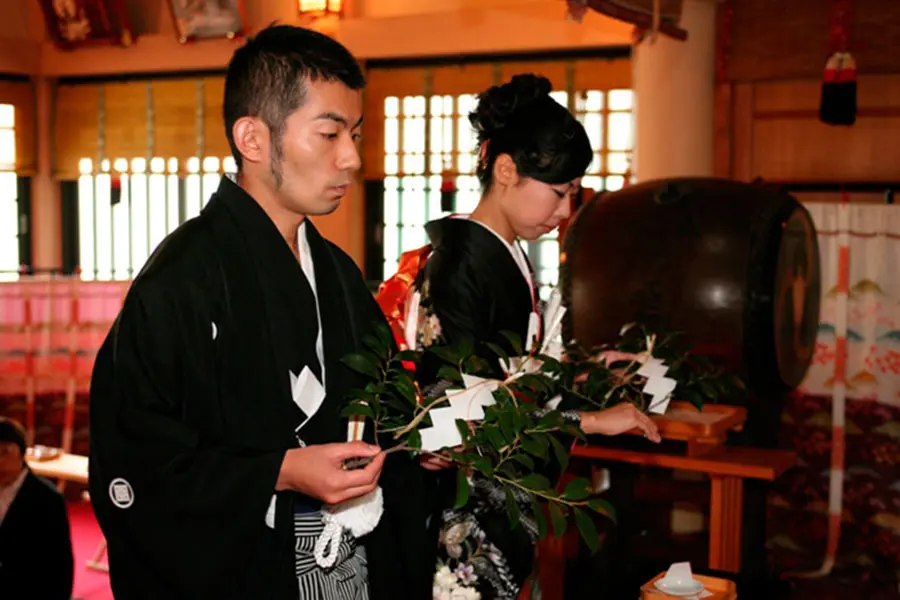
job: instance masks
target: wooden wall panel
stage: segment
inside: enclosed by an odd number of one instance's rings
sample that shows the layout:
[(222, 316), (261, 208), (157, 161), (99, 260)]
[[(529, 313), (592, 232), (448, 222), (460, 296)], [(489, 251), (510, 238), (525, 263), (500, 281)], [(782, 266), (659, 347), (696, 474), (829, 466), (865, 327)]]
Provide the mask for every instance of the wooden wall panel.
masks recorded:
[(509, 81), (514, 75), (521, 74), (531, 74), (542, 75), (551, 81), (554, 90), (567, 90), (567, 84), (566, 76), (568, 65), (571, 61), (557, 61), (523, 62), (509, 62), (501, 65), (501, 83)]
[(832, 127), (821, 123), (815, 118), (787, 118), (754, 119), (752, 175), (774, 180), (897, 180), (900, 161), (900, 117), (871, 118), (865, 117), (859, 118), (853, 127)]
[(179, 159), (180, 163), (195, 155), (197, 144), (197, 81), (192, 79), (181, 79), (177, 80), (160, 80), (151, 82), (154, 107), (154, 156)]
[(821, 84), (818, 80), (800, 80), (735, 84), (733, 88), (731, 131), (728, 141), (732, 154), (731, 178), (749, 180), (759, 177), (770, 180), (792, 181), (809, 180), (834, 181), (897, 181), (900, 170), (900, 75), (860, 76), (858, 92), (858, 113), (856, 123), (851, 127), (826, 125), (819, 120)]
[(226, 137), (223, 114), (224, 88), (224, 77), (208, 77), (203, 80), (204, 113), (202, 138), (203, 146), (201, 154), (195, 144), (194, 149), (198, 151), (193, 156), (226, 157), (232, 154)]
[(714, 177), (728, 178), (732, 171), (732, 153), (730, 133), (733, 119), (733, 93), (734, 87), (728, 83), (717, 85), (715, 90), (714, 111), (714, 160), (713, 173)]
[[(757, 114), (777, 111), (804, 111), (817, 117), (822, 87), (820, 80), (790, 80), (773, 82), (759, 82), (755, 84), (755, 98), (754, 109)], [(869, 111), (874, 115), (889, 113), (893, 109), (900, 111), (900, 75), (865, 75), (859, 77), (857, 99), (859, 110), (864, 114)]]
[[(820, 78), (829, 54), (828, 39), (832, 1), (824, 0), (732, 0), (733, 12), (729, 79), (736, 81), (753, 81), (792, 78)], [(862, 73), (900, 73), (900, 3), (896, 0), (853, 0), (850, 39), (851, 49)]]
[(633, 73), (631, 59), (583, 59), (574, 61), (574, 86), (576, 90), (588, 90), (631, 89)]
[(732, 177), (737, 180), (746, 181), (753, 179), (752, 163), (754, 146), (753, 139), (753, 118), (754, 88), (753, 84), (738, 84), (733, 87), (732, 110), (732, 134), (730, 146), (732, 157)]
[(55, 150), (55, 175), (61, 179), (75, 179), (78, 175), (79, 160), (83, 158), (98, 159), (99, 104), (100, 100), (101, 86), (96, 84), (70, 86), (62, 85), (58, 87), (55, 102), (54, 134)]
[[(824, 66), (830, 52), (828, 37), (833, 3), (820, 0), (756, 0), (749, 2), (730, 0), (733, 11), (730, 29), (726, 86), (730, 84), (731, 104), (718, 103), (716, 118), (718, 124), (730, 109), (730, 132), (717, 131), (717, 175), (723, 174), (739, 180), (751, 180), (757, 177), (773, 180), (875, 181), (896, 180), (900, 174), (900, 58), (900, 3), (896, 0), (853, 0), (849, 41), (859, 71), (857, 123), (850, 127), (827, 126), (818, 120)], [(723, 169), (725, 148), (730, 149), (731, 169)]]
[[(797, 192), (795, 191), (791, 193), (802, 203), (837, 203), (842, 201), (844, 195), (840, 192)], [(885, 195), (883, 192), (879, 193), (855, 192), (849, 194), (849, 202), (853, 204), (883, 204), (885, 200)]]
[(431, 93), (442, 95), (457, 95), (478, 93), (494, 85), (495, 79), (499, 74), (500, 69), (493, 64), (471, 64), (465, 65), (440, 67), (431, 70)]
[(147, 93), (147, 82), (135, 81), (133, 82), (104, 84), (103, 91), (105, 110), (105, 157), (113, 160), (121, 158), (130, 159), (137, 157), (147, 157), (148, 152)]

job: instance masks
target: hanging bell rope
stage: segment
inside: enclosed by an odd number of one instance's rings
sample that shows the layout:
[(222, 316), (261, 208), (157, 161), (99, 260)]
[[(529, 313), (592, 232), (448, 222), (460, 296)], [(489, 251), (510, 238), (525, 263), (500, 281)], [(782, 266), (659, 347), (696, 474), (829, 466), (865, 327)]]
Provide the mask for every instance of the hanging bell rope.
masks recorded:
[(857, 71), (855, 61), (849, 51), (849, 30), (852, 23), (852, 0), (834, 0), (832, 5), (830, 29), (828, 39), (829, 57), (826, 63), (822, 87), (820, 109), (820, 120), (825, 124), (850, 126), (855, 123), (857, 111)]

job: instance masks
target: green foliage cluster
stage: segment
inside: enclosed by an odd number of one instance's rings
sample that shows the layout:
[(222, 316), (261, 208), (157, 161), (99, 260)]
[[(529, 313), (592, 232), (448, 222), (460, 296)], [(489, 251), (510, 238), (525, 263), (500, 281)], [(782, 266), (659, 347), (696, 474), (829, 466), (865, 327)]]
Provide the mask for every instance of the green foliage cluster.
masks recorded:
[[(738, 378), (723, 374), (709, 358), (691, 353), (676, 345), (676, 335), (659, 338), (634, 325), (622, 329), (620, 340), (615, 345), (585, 351), (575, 346), (566, 347), (565, 361), (535, 353), (524, 365), (501, 380), (493, 394), (495, 403), (484, 408), (484, 420), (455, 422), (463, 442), (460, 447), (444, 449), (439, 455), (458, 465), (456, 507), (464, 507), (469, 499), (469, 477), (475, 474), (493, 480), (504, 489), (508, 516), (514, 528), (519, 522), (523, 508), (530, 511), (542, 538), (551, 524), (556, 537), (564, 534), (571, 513), (588, 547), (596, 549), (598, 538), (590, 511), (615, 519), (615, 510), (607, 501), (592, 497), (591, 483), (583, 478), (575, 479), (560, 490), (546, 475), (567, 470), (569, 453), (566, 443), (586, 435), (559, 411), (544, 409), (546, 402), (559, 395), (566, 405), (581, 410), (601, 410), (629, 401), (645, 412), (650, 409), (650, 398), (641, 391), (646, 380), (638, 373), (642, 363), (635, 358), (611, 363), (596, 360), (599, 353), (610, 350), (663, 360), (669, 368), (667, 375), (678, 382), (673, 396), (690, 402), (701, 410), (704, 402), (740, 394), (744, 387)], [(445, 386), (430, 386), (435, 392), (423, 394), (409, 366), (420, 364), (425, 353), (431, 353), (441, 360), (438, 378), (456, 388), (463, 388), (463, 374), (480, 376), (497, 371), (475, 352), (474, 343), (463, 343), (455, 347), (439, 343), (422, 350), (396, 351), (389, 328), (381, 322), (364, 339), (366, 350), (344, 357), (345, 364), (365, 377), (365, 387), (351, 391), (343, 415), (369, 418), (379, 439), (389, 436), (394, 444), (387, 452), (405, 451), (428, 454), (421, 446), (420, 430), (432, 426), (429, 411), (449, 404)], [(503, 348), (489, 343), (488, 347), (504, 364), (510, 364), (510, 356)], [(514, 335), (504, 334), (516, 356), (522, 356), (522, 345)]]

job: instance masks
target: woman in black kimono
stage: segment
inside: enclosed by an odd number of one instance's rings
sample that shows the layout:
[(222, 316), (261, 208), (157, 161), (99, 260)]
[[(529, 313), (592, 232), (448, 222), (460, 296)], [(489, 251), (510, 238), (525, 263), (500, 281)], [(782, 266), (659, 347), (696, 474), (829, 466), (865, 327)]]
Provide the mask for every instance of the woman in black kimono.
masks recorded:
[[(415, 283), (421, 299), (417, 320), (425, 325), (418, 337), (420, 346), (438, 336), (453, 346), (464, 339), (475, 340), (478, 354), (495, 365), (499, 361), (486, 343), (498, 345), (515, 355), (502, 331), (514, 332), (522, 341), (541, 336), (540, 311), (532, 269), (517, 240), (533, 240), (555, 229), (569, 215), (570, 197), (580, 191), (581, 178), (593, 157), (587, 134), (571, 113), (550, 97), (551, 86), (547, 78), (520, 74), (504, 85), (493, 87), (482, 94), (470, 120), (481, 142), (477, 170), (484, 192), (477, 209), (467, 218), (449, 217), (428, 224), (427, 229), (433, 248)], [(470, 503), (462, 510), (445, 510), (440, 523), (437, 583), (450, 579), (474, 588), (482, 599), (515, 598), (532, 570), (537, 533), (535, 523), (523, 518), (521, 527), (509, 528), (502, 489), (494, 489), (489, 481), (475, 478)], [(604, 411), (580, 412), (557, 406), (587, 433), (613, 435), (638, 427), (650, 440), (660, 440), (654, 422), (628, 403)], [(433, 459), (423, 460), (428, 468), (439, 469), (445, 465)], [(423, 363), (423, 379), (433, 378), (433, 368)], [(447, 491), (440, 497), (452, 497), (453, 481), (447, 476)]]

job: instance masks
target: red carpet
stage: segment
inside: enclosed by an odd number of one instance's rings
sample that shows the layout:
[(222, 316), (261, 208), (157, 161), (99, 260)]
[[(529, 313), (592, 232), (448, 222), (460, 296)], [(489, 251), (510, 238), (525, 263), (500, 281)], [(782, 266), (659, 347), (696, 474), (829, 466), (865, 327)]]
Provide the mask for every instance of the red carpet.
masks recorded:
[[(75, 571), (73, 600), (112, 600), (113, 596), (109, 586), (108, 575), (104, 572), (97, 571), (87, 568), (87, 562), (92, 559), (103, 539), (101, 531), (93, 513), (90, 504), (86, 502), (74, 502), (69, 504), (69, 512), (75, 563)], [(101, 562), (106, 560), (105, 554)]]
[[(75, 576), (73, 600), (113, 600), (109, 586), (107, 573), (86, 568), (87, 562), (93, 558), (103, 538), (90, 504), (86, 502), (73, 502), (68, 505), (75, 558)], [(895, 600), (900, 598), (896, 584), (863, 584), (858, 579), (843, 582), (839, 576), (834, 575), (825, 579), (809, 581), (797, 581), (794, 591), (788, 595), (793, 600), (887, 600)], [(105, 563), (105, 554), (101, 560)]]

